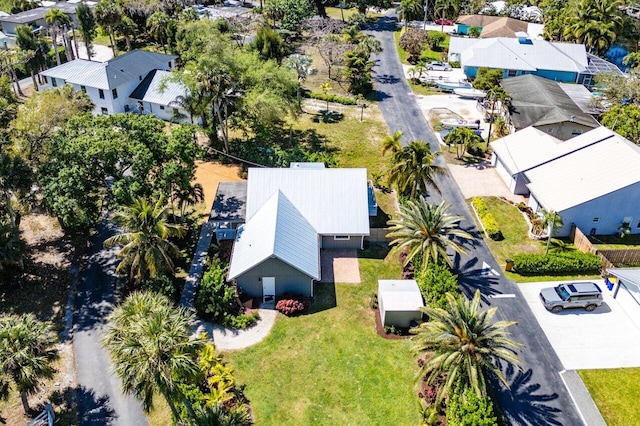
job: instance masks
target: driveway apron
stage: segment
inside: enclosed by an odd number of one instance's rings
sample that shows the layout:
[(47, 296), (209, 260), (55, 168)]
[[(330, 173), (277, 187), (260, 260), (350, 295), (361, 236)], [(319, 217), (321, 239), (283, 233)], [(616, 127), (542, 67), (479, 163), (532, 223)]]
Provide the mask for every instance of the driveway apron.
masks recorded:
[[(518, 368), (503, 367), (510, 389), (497, 382), (493, 387), (505, 416), (511, 425), (575, 425), (584, 424), (560, 376), (563, 367), (516, 284), (504, 277), (499, 266), (484, 242), (477, 228), (461, 192), (452, 177), (443, 177), (436, 180), (442, 194), (431, 191), (427, 200), (432, 203), (440, 203), (443, 199), (452, 206), (451, 212), (464, 217), (463, 227), (476, 238), (468, 249), (468, 254), (454, 257), (454, 272), (458, 274), (461, 289), (468, 298), (478, 289), (482, 292), (484, 306), (498, 306), (496, 320), (517, 320), (519, 325), (508, 328), (514, 340), (525, 345), (518, 354), (522, 362)], [(398, 130), (403, 132), (403, 144), (420, 139), (429, 143), (433, 151), (439, 150), (438, 141), (425, 120), (405, 79), (395, 46), (393, 32), (397, 24), (397, 18), (387, 15), (366, 31), (380, 40), (384, 51), (375, 58), (374, 85), (382, 112), (391, 132)]]

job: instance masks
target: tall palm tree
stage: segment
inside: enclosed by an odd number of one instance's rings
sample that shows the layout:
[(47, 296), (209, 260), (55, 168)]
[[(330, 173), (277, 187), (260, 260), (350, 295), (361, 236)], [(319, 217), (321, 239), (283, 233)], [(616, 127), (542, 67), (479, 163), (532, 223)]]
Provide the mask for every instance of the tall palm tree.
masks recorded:
[[(443, 20), (448, 18), (453, 19), (457, 18), (459, 12), (460, 4), (459, 0), (436, 0), (435, 5), (434, 11), (435, 15), (440, 17)], [(441, 28), (444, 33), (444, 21)]]
[(398, 8), (398, 19), (404, 22), (404, 26), (407, 27), (409, 21), (417, 18), (423, 9), (422, 2), (419, 0), (402, 0)]
[(389, 184), (396, 186), (400, 194), (415, 198), (419, 195), (427, 193), (427, 188), (430, 187), (441, 193), (435, 181), (436, 176), (443, 176), (447, 175), (447, 170), (445, 165), (436, 164), (441, 152), (432, 153), (428, 144), (422, 140), (418, 140), (410, 143), (399, 151), (395, 153), (392, 159), (392, 166), (389, 172), (388, 178)]
[(498, 308), (494, 307), (480, 312), (480, 291), (477, 290), (472, 300), (454, 297), (451, 293), (446, 293), (448, 309), (425, 307), (421, 309), (430, 320), (411, 330), (416, 352), (429, 355), (420, 369), (420, 377), (426, 377), (426, 384), (431, 384), (440, 377), (446, 376), (445, 384), (438, 391), (437, 399), (438, 403), (448, 394), (455, 383), (459, 383), (465, 387), (472, 387), (478, 396), (486, 396), (487, 384), (485, 375), (490, 374), (496, 377), (509, 389), (508, 383), (501, 370), (496, 364), (496, 359), (511, 364), (519, 364), (517, 349), (522, 346), (511, 339), (505, 329), (517, 323), (513, 321), (505, 321), (491, 322)]
[(162, 12), (155, 12), (148, 18), (147, 23), (147, 27), (150, 33), (156, 41), (158, 41), (162, 46), (164, 53), (166, 53), (166, 47), (167, 33), (169, 25), (170, 19), (166, 13)]
[(95, 17), (91, 9), (85, 4), (81, 2), (76, 9), (76, 15), (78, 23), (78, 29), (82, 37), (83, 42), (84, 42), (87, 55), (87, 59), (91, 60), (93, 52), (93, 41), (97, 35), (96, 30), (96, 22)]
[(152, 292), (139, 292), (131, 295), (109, 315), (110, 325), (103, 341), (113, 363), (115, 372), (122, 382), (123, 390), (141, 401), (146, 413), (152, 408), (154, 394), (162, 394), (178, 423), (182, 420), (175, 403), (184, 398), (179, 388), (179, 384), (192, 382), (199, 374), (197, 359), (198, 352), (204, 347), (205, 341), (200, 338), (193, 338), (190, 326), (192, 318), (186, 309), (173, 307), (170, 301), (165, 296)]
[(41, 379), (51, 379), (55, 371), (52, 364), (58, 357), (58, 351), (56, 347), (58, 340), (57, 334), (52, 323), (38, 321), (34, 315), (30, 314), (23, 315), (0, 315), (0, 375), (11, 380), (20, 395), (25, 413), (29, 412), (28, 396), (39, 390)]
[(123, 245), (118, 255), (122, 259), (116, 270), (119, 273), (129, 272), (129, 276), (136, 284), (147, 278), (154, 278), (166, 271), (173, 272), (174, 266), (172, 258), (179, 256), (179, 248), (168, 239), (175, 236), (180, 237), (184, 234), (183, 226), (167, 223), (167, 217), (170, 206), (165, 203), (164, 197), (160, 197), (155, 203), (143, 198), (136, 199), (132, 205), (123, 208), (115, 215), (114, 219), (125, 231), (109, 238), (104, 243), (105, 247), (116, 245)]
[(382, 141), (380, 153), (384, 156), (386, 153), (388, 151), (395, 155), (398, 152), (402, 149), (401, 140), (402, 135), (403, 137), (403, 131), (397, 130), (392, 134), (385, 136)]
[(117, 3), (113, 0), (103, 0), (96, 5), (93, 11), (95, 20), (102, 28), (106, 29), (109, 35), (111, 45), (114, 56), (117, 56), (117, 49), (115, 35), (114, 36), (115, 27), (120, 23), (123, 14)]
[(132, 19), (125, 15), (115, 27), (115, 31), (124, 37), (126, 45), (127, 51), (132, 51), (131, 39), (136, 36), (137, 31), (137, 27), (135, 23)]
[(478, 135), (476, 135), (472, 129), (465, 127), (459, 127), (454, 129), (446, 136), (445, 140), (448, 145), (454, 145), (456, 149), (456, 155), (458, 159), (461, 159), (464, 155), (469, 147), (471, 146), (479, 140)]
[[(430, 204), (421, 196), (418, 200), (410, 200), (405, 204), (400, 206), (399, 218), (388, 221), (391, 226), (387, 237), (393, 239), (389, 245), (397, 245), (400, 249), (405, 247), (409, 250), (405, 265), (410, 262), (419, 254), (422, 258), (422, 268), (425, 270), (430, 261), (437, 262), (442, 258), (450, 265), (452, 263), (446, 252), (449, 247), (457, 253), (464, 254), (466, 250), (463, 245), (464, 241), (473, 239), (470, 234), (460, 228), (459, 223), (465, 218), (447, 213), (450, 207), (444, 201), (438, 206)], [(457, 238), (463, 240), (460, 244), (452, 238)]]
[(54, 50), (56, 58), (57, 65), (61, 64), (60, 54), (58, 49), (57, 38), (58, 35), (61, 31), (64, 26), (70, 24), (70, 19), (68, 15), (67, 15), (59, 9), (53, 8), (48, 11), (44, 16), (45, 21), (49, 28), (52, 40)]

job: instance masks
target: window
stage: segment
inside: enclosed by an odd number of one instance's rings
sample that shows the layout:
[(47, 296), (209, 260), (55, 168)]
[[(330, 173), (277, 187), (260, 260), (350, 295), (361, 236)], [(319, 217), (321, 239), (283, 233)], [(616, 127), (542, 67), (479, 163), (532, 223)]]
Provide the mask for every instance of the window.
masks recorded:
[(108, 112), (107, 108), (103, 107), (101, 109), (101, 113), (104, 115), (108, 114)]
[(172, 67), (172, 63), (170, 62), (168, 62), (168, 68), (171, 69)]
[(594, 219), (593, 217), (593, 222), (595, 223), (599, 222), (599, 217), (595, 217)]
[(101, 89), (99, 89), (99, 98), (101, 99), (105, 99), (104, 91)]
[(112, 88), (112, 93), (113, 99), (117, 99), (118, 97), (117, 89), (115, 87), (113, 90)]
[(48, 82), (48, 77), (46, 76), (42, 76), (44, 77), (44, 81), (46, 85)]
[(52, 85), (53, 87), (57, 87), (57, 80), (54, 78), (52, 78)]
[(85, 94), (87, 91), (85, 86), (81, 86), (81, 89)]
[(334, 235), (334, 240), (339, 241), (346, 241), (350, 240), (350, 236), (346, 236), (336, 235), (335, 237)]
[(513, 77), (517, 76), (517, 71), (515, 70), (508, 70), (508, 77)]
[(160, 110), (164, 110), (166, 108), (162, 105), (160, 105)]
[(636, 226), (638, 228), (640, 228), (640, 220)]

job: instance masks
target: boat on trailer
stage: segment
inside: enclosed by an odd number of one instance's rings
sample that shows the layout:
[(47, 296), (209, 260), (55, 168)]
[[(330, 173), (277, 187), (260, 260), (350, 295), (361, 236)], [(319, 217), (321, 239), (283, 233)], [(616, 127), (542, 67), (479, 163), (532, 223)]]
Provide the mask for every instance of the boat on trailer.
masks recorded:
[(453, 92), (457, 89), (471, 89), (473, 88), (469, 82), (465, 80), (458, 81), (446, 81), (436, 82), (437, 87), (442, 90), (448, 92)]
[(476, 99), (480, 99), (485, 98), (487, 94), (485, 91), (477, 89), (471, 88), (459, 88), (453, 90), (455, 94), (461, 97), (461, 98)]
[(466, 127), (474, 129), (480, 129), (481, 120), (468, 120), (452, 118), (442, 119), (441, 124), (443, 128), (447, 128)]

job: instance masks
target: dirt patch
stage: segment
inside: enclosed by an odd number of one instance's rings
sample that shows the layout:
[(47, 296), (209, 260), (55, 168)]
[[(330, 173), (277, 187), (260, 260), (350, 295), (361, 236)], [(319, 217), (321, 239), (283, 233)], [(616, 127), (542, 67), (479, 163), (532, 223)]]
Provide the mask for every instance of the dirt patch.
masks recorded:
[(233, 165), (224, 165), (214, 161), (196, 161), (196, 182), (200, 183), (204, 190), (204, 202), (196, 206), (196, 210), (201, 213), (203, 218), (207, 217), (212, 207), (219, 181), (221, 182), (243, 181), (240, 175), (241, 167)]
[(381, 337), (389, 340), (393, 340), (406, 339), (410, 337), (407, 330), (400, 330), (400, 334), (386, 333), (381, 321), (380, 312), (378, 308), (372, 308), (374, 314), (376, 325), (376, 333)]

